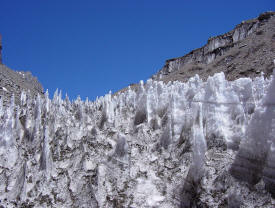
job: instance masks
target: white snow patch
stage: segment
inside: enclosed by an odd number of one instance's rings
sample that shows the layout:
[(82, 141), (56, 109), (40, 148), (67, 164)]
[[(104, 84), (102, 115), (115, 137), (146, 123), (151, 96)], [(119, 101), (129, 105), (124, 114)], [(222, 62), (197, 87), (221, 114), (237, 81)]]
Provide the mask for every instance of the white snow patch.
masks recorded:
[(151, 180), (146, 180), (142, 178), (137, 179), (138, 183), (136, 193), (136, 198), (140, 199), (141, 200), (146, 200), (148, 206), (152, 207), (160, 205), (158, 204), (166, 198), (160, 194), (156, 187)]

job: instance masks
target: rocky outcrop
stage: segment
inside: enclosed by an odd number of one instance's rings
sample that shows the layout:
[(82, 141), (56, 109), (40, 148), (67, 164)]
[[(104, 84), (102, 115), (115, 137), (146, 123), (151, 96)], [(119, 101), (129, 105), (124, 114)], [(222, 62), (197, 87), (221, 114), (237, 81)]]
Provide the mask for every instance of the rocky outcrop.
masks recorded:
[(253, 78), (260, 75), (260, 72), (264, 72), (266, 76), (271, 76), (273, 64), (272, 62), (275, 57), (275, 12), (265, 12), (255, 19), (244, 21), (235, 27), (232, 31), (216, 37), (209, 38), (207, 44), (201, 48), (192, 51), (183, 57), (175, 58), (167, 60), (165, 66), (152, 78), (156, 80), (173, 81), (177, 80), (186, 81), (191, 77), (198, 73), (205, 81), (209, 75), (222, 71), (224, 72), (228, 80), (234, 80), (241, 77), (249, 77)]
[(1, 99), (2, 101), (5, 106), (9, 105), (10, 100), (13, 95), (14, 95), (15, 103), (19, 105), (20, 97), (22, 91), (30, 91), (30, 96), (31, 94), (34, 98), (37, 94), (43, 95), (43, 89), (42, 85), (38, 82), (37, 78), (33, 77), (31, 73), (30, 72), (16, 71), (13, 70), (2, 64), (0, 64), (0, 93)]
[(10, 103), (11, 97), (14, 96), (14, 100), (16, 104), (19, 104), (20, 98), (22, 91), (30, 92), (30, 94), (34, 97), (38, 94), (43, 95), (44, 91), (42, 85), (38, 82), (37, 78), (32, 75), (31, 72), (27, 71), (28, 72), (20, 71), (15, 71), (9, 68), (2, 63), (2, 38), (0, 33), (0, 99), (1, 99), (4, 106), (8, 106)]

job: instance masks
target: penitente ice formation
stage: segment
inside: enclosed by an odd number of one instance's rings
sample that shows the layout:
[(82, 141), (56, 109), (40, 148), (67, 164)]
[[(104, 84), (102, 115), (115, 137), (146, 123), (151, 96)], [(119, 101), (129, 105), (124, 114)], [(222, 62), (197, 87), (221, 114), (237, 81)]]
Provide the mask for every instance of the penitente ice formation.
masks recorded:
[(61, 93), (57, 91), (52, 100), (33, 76), (27, 79), (25, 73), (12, 71), (4, 65), (0, 65), (1, 74), (0, 127), (0, 207), (48, 207), (119, 208), (123, 207), (140, 208), (156, 207), (163, 208), (182, 208), (207, 207), (216, 208), (261, 207), (270, 208), (275, 207), (275, 82), (274, 76), (275, 42), (275, 12), (265, 12), (255, 19), (244, 21), (228, 33), (209, 39), (206, 45), (182, 57), (168, 60), (163, 68), (149, 80), (126, 88), (114, 94), (108, 94), (93, 101), (62, 99)]

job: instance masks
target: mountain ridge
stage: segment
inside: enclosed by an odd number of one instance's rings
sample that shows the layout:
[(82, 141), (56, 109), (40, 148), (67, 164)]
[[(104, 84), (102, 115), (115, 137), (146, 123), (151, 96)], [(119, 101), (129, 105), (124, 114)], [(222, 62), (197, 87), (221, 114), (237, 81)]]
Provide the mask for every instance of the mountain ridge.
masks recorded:
[[(208, 39), (207, 44), (188, 53), (183, 56), (166, 60), (164, 66), (155, 74), (151, 76), (151, 80), (165, 81), (163, 82), (176, 81), (187, 82), (192, 77), (198, 74), (203, 80), (207, 80), (208, 77), (220, 72), (224, 72), (227, 80), (235, 80), (242, 77), (249, 77), (253, 79), (260, 76), (263, 72), (265, 77), (271, 76), (273, 69), (273, 61), (275, 58), (275, 12), (273, 11), (262, 12), (257, 18), (247, 20), (237, 25), (230, 31), (223, 34)], [(114, 93), (115, 95), (126, 90), (130, 87), (132, 89), (136, 89), (139, 84), (132, 84)]]
[[(216, 73), (223, 71), (227, 80), (234, 80), (241, 77), (247, 77), (254, 78), (264, 73), (265, 77), (269, 77), (272, 73), (273, 67), (273, 60), (275, 57), (275, 12), (270, 11), (262, 13), (256, 18), (244, 21), (236, 26), (230, 31), (224, 34), (209, 38), (206, 45), (200, 48), (195, 49), (183, 56), (176, 58), (168, 59), (165, 64), (156, 74), (152, 75), (152, 79), (166, 82), (173, 81), (181, 81), (186, 82), (190, 78), (198, 74), (204, 80)], [(15, 101), (18, 105), (20, 99), (19, 96), (22, 90), (26, 91), (30, 90), (35, 97), (38, 92), (41, 96), (44, 92), (42, 86), (36, 78), (32, 76), (30, 72), (17, 72), (13, 73), (11, 69), (0, 63), (0, 74), (2, 82), (0, 82), (0, 95), (3, 99), (4, 105), (8, 104), (13, 93), (15, 96)], [(129, 87), (126, 87), (113, 94), (121, 92)], [(130, 87), (135, 88), (136, 84), (131, 84)], [(2, 45), (0, 41), (0, 47), (2, 51)]]
[[(234, 80), (241, 77), (249, 77), (253, 78), (260, 75), (260, 72), (264, 72), (266, 77), (272, 75), (273, 60), (275, 57), (275, 12), (270, 11), (262, 13), (256, 18), (244, 21), (236, 26), (234, 29), (224, 34), (209, 38), (206, 45), (200, 48), (192, 50), (192, 51), (181, 57), (168, 59), (163, 67), (151, 78), (155, 80), (172, 81), (178, 80), (181, 81), (186, 81), (197, 73), (205, 80), (215, 73), (223, 71), (225, 73), (227, 80)], [(237, 57), (243, 55), (242, 59), (245, 60), (249, 58), (250, 53), (256, 52), (260, 50), (264, 50), (269, 53), (261, 53), (262, 56), (268, 59), (268, 64), (264, 64), (264, 66), (257, 69), (257, 70), (249, 68), (248, 60), (239, 70), (237, 74), (233, 72), (238, 66), (232, 66), (228, 68), (221, 68), (217, 62), (224, 58), (226, 59), (223, 64), (231, 63)], [(247, 39), (257, 40), (259, 42), (256, 48), (253, 49), (251, 43), (246, 43)], [(241, 51), (245, 50), (246, 54), (238, 53), (237, 50)], [(267, 40), (259, 41), (260, 38), (264, 38)], [(256, 60), (256, 53), (254, 57)]]

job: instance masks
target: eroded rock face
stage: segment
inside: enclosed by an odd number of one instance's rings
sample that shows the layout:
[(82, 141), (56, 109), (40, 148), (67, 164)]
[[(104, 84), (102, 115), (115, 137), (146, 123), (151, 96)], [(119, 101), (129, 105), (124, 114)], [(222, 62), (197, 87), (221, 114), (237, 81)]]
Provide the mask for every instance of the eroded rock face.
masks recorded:
[(44, 91), (42, 85), (38, 82), (37, 78), (32, 75), (31, 72), (17, 71), (12, 70), (6, 66), (2, 63), (2, 38), (0, 33), (0, 99), (1, 99), (4, 106), (8, 106), (11, 98), (14, 96), (14, 100), (16, 104), (20, 104), (20, 96), (22, 91), (29, 91), (29, 94), (34, 97), (38, 94), (43, 95)]
[[(93, 102), (78, 100), (71, 102), (67, 98), (63, 100), (57, 91), (53, 99), (38, 97), (34, 99), (27, 94), (22, 93), (19, 107), (11, 103), (8, 108), (0, 107), (0, 204), (5, 207), (165, 207), (274, 207), (274, 171), (273, 167), (274, 155), (274, 108), (267, 107), (274, 101), (274, 80), (260, 77), (253, 80), (245, 78), (231, 82), (226, 80), (224, 74), (220, 73), (210, 78), (205, 82), (196, 75), (186, 83), (177, 82), (168, 84), (151, 80), (139, 84), (135, 91), (130, 88), (114, 96), (109, 94)], [(247, 169), (251, 168), (250, 159), (266, 162), (262, 165), (256, 167), (252, 177)], [(253, 134), (256, 124), (260, 135), (263, 130), (262, 146), (257, 145), (258, 137)], [(268, 127), (260, 126), (268, 115)], [(268, 153), (262, 157), (259, 153), (263, 150)], [(244, 174), (253, 181), (247, 180)]]
[(43, 95), (44, 91), (42, 85), (38, 82), (37, 78), (33, 77), (31, 73), (30, 72), (16, 71), (11, 70), (11, 69), (4, 65), (0, 63), (0, 96), (3, 101), (4, 106), (8, 106), (10, 102), (11, 97), (14, 95), (16, 105), (20, 103), (20, 96), (22, 91), (30, 91), (30, 96), (31, 94), (34, 98), (37, 94)]
[(205, 80), (211, 75), (218, 72), (224, 72), (228, 80), (234, 80), (241, 77), (248, 77), (253, 78), (260, 75), (260, 72), (264, 72), (266, 76), (271, 76), (273, 69), (273, 60), (275, 56), (275, 12), (267, 12), (262, 14), (256, 19), (245, 21), (238, 25), (230, 32), (209, 39), (206, 45), (201, 48), (194, 50), (182, 57), (167, 60), (165, 65), (157, 74), (153, 76), (153, 79), (167, 81), (186, 81), (197, 73)]

